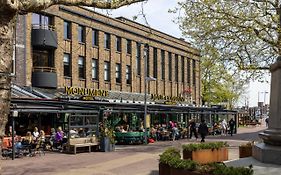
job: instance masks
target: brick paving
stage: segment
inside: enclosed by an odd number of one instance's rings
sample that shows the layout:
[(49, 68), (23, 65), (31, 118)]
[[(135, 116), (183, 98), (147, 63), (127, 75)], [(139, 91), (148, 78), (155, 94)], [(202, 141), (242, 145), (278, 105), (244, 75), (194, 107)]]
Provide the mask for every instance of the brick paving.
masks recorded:
[[(2, 171), (1, 175), (122, 175), (126, 174), (143, 175), (158, 175), (158, 164), (159, 154), (166, 148), (172, 146), (180, 148), (182, 144), (193, 142), (197, 142), (193, 139), (189, 140), (185, 139), (175, 141), (162, 141), (147, 145), (116, 145), (116, 152), (110, 152), (106, 153), (100, 152), (84, 153), (80, 153), (76, 155), (50, 152), (47, 152), (46, 155), (41, 156), (18, 158), (14, 160), (1, 160)], [(252, 127), (243, 127), (238, 129), (238, 133), (233, 136), (208, 136), (206, 142), (221, 140), (219, 141), (226, 141), (230, 144), (229, 153), (229, 159), (231, 160), (238, 159), (238, 146), (243, 143), (250, 141), (259, 141), (258, 133), (266, 128), (263, 124), (262, 126)]]

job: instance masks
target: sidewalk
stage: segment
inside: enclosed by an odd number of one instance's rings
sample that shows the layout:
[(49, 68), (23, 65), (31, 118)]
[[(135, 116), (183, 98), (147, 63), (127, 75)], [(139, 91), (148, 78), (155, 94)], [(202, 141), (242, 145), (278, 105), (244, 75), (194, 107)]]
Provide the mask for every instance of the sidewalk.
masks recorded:
[[(2, 171), (1, 175), (81, 175), (122, 175), (126, 174), (141, 175), (158, 175), (158, 165), (159, 155), (168, 147), (174, 146), (181, 149), (181, 145), (188, 143), (195, 142), (195, 139), (190, 140), (184, 139), (177, 141), (162, 141), (147, 145), (116, 145), (116, 152), (102, 153), (104, 152), (80, 153), (76, 155), (47, 152), (45, 156), (27, 157), (14, 160), (1, 160)], [(229, 159), (233, 161), (227, 161), (227, 165), (240, 166), (246, 166), (250, 163), (254, 164), (255, 175), (259, 175), (265, 172), (270, 175), (267, 169), (271, 169), (276, 174), (280, 174), (280, 169), (276, 165), (267, 167), (262, 164), (255, 164), (254, 159), (248, 158), (238, 160), (239, 156), (238, 147), (241, 144), (258, 138), (258, 132), (266, 128), (261, 126), (259, 127), (239, 128), (238, 134), (233, 136), (208, 136), (206, 141), (227, 141), (230, 146), (229, 151)]]

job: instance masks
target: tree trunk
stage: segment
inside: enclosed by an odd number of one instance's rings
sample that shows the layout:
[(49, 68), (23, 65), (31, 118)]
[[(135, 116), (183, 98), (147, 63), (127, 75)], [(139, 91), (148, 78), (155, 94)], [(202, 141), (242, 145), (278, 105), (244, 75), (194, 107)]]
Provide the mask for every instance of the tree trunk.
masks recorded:
[(1, 136), (0, 143), (0, 147), (2, 147), (2, 139), (5, 133), (5, 128), (8, 118), (10, 108), (11, 86), (11, 78), (10, 76), (12, 68), (12, 64), (13, 42), (13, 31), (15, 25), (16, 13), (12, 13), (11, 11), (7, 11), (5, 12), (1, 12), (0, 15), (0, 138)]

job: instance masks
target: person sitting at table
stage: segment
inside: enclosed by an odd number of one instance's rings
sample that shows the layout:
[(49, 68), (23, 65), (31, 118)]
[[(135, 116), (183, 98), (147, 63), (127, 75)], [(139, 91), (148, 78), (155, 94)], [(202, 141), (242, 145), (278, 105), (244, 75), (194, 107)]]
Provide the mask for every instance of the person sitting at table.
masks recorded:
[(37, 140), (37, 138), (38, 138), (40, 133), (38, 132), (38, 128), (36, 127), (34, 127), (34, 130), (32, 134), (35, 140)]
[(55, 137), (55, 140), (58, 147), (62, 147), (62, 145), (63, 141), (62, 143), (64, 135), (61, 127), (58, 127)]
[(26, 134), (26, 135), (23, 140), (22, 142), (22, 146), (25, 148), (27, 148), (29, 152), (28, 156), (31, 156), (32, 151), (31, 151), (34, 144), (34, 142), (33, 137), (30, 131), (29, 130)]
[(45, 132), (42, 130), (40, 130), (40, 133), (38, 138), (37, 141), (36, 149), (40, 149), (38, 148), (42, 147), (45, 142)]

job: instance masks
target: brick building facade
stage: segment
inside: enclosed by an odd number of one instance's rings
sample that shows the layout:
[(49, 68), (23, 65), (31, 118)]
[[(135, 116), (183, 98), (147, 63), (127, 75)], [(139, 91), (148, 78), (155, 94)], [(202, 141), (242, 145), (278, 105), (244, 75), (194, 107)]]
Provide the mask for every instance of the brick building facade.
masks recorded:
[(37, 87), (49, 89), (58, 89), (66, 87), (79, 87), (106, 90), (110, 92), (123, 92), (135, 94), (144, 94), (144, 47), (146, 43), (149, 46), (147, 55), (148, 77), (153, 77), (157, 80), (148, 82), (148, 93), (171, 97), (184, 97), (185, 104), (200, 104), (201, 89), (200, 80), (200, 55), (199, 51), (183, 40), (171, 36), (122, 17), (114, 18), (99, 14), (85, 8), (62, 6), (54, 6), (39, 14), (29, 14), (24, 16), (20, 16), (18, 20), (16, 42), (17, 53), (16, 54), (14, 83), (20, 86)]

